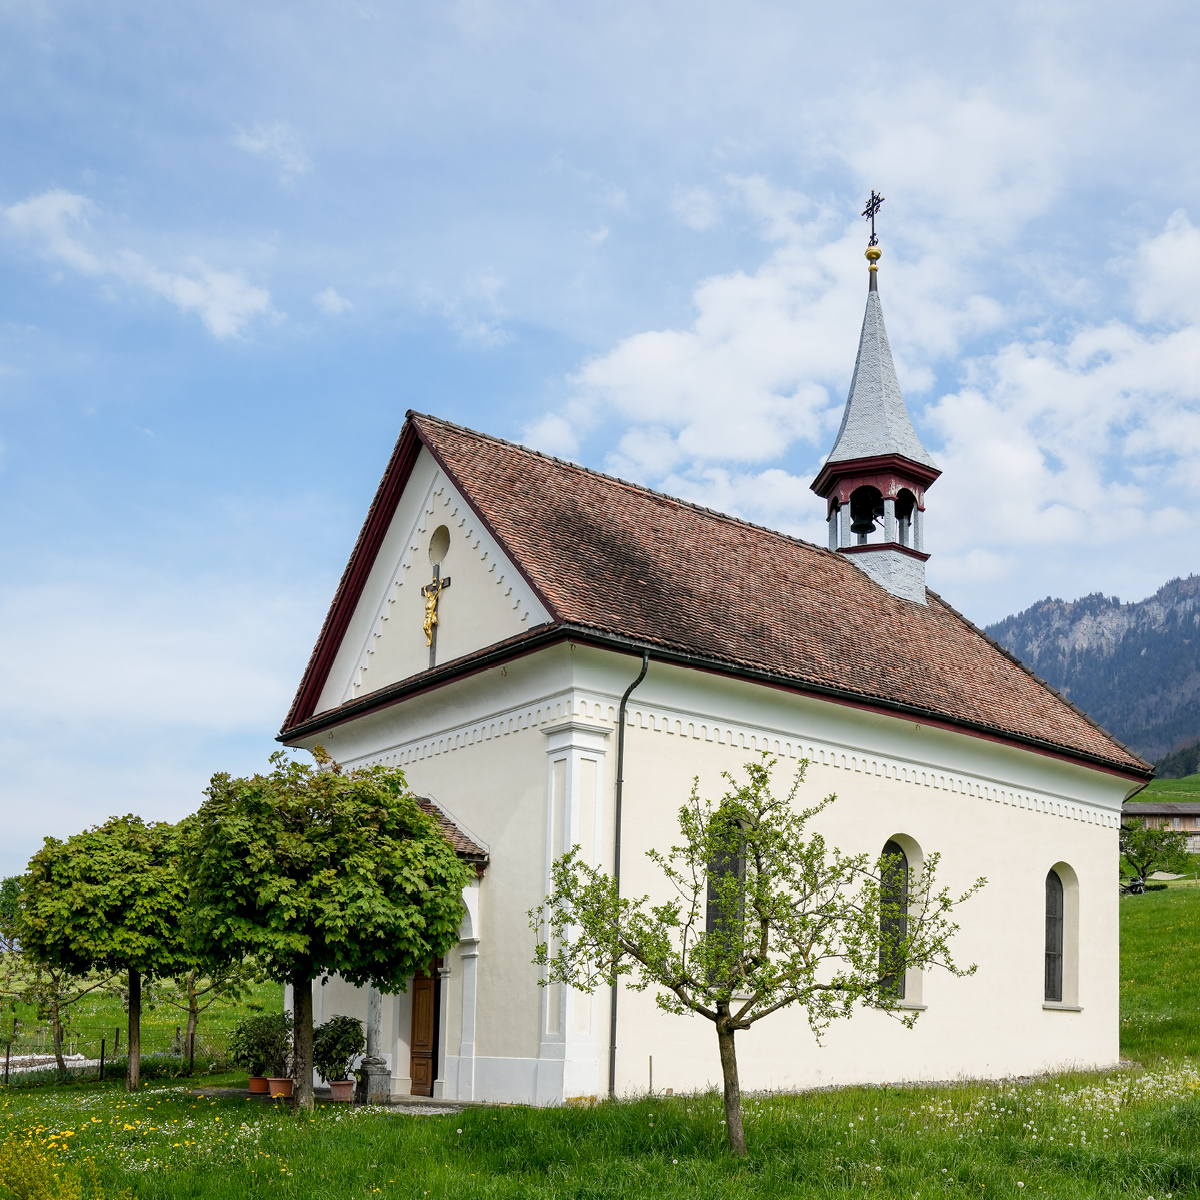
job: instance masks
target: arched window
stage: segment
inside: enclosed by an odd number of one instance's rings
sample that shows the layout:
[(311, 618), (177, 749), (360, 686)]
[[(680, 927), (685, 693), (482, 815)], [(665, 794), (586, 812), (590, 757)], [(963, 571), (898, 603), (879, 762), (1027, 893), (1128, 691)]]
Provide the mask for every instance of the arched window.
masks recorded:
[(880, 931), (880, 970), (884, 980), (884, 993), (902, 1001), (906, 996), (906, 966), (901, 947), (907, 935), (907, 908), (909, 881), (909, 862), (904, 850), (895, 840), (889, 840), (883, 848), (882, 863)]
[(1046, 876), (1045, 925), (1045, 1002), (1063, 1002), (1064, 918), (1064, 889), (1062, 880), (1056, 870), (1051, 869)]

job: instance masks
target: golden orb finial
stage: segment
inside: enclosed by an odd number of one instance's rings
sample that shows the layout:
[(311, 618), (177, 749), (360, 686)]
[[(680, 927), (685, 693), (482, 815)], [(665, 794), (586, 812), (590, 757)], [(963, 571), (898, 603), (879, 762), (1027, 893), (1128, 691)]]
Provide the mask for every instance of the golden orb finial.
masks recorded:
[(867, 248), (865, 255), (869, 262), (869, 271), (876, 271), (878, 259), (881, 257), (882, 252), (877, 245), (872, 245)]

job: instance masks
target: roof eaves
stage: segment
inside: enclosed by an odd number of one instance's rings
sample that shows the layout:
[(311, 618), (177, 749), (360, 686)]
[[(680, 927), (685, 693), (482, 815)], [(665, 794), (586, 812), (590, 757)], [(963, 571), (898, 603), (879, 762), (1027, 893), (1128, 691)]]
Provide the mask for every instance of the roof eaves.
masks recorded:
[(1135, 759), (1152, 773), (1153, 766), (1118, 739), (1065, 696), (1037, 674), (1012, 653), (966, 617), (932, 589), (927, 588), (927, 593), (935, 598), (941, 606), (988, 643), (1039, 685), (1105, 737), (1110, 742)]
[(280, 732), (275, 739), (286, 744), (384, 708), (568, 638), (636, 655), (648, 648), (661, 661), (724, 675), (732, 675), (786, 690), (804, 693), (859, 708), (914, 719), (942, 727), (960, 730), (1065, 759), (1100, 767), (1144, 784), (1154, 771), (1147, 765), (1144, 771), (1129, 762), (1110, 759), (1045, 739), (1037, 739), (1000, 726), (958, 718), (939, 711), (851, 689), (839, 688), (801, 677), (770, 672), (738, 660), (698, 654), (660, 639), (636, 639), (603, 628), (571, 623), (544, 626), (354, 700)]

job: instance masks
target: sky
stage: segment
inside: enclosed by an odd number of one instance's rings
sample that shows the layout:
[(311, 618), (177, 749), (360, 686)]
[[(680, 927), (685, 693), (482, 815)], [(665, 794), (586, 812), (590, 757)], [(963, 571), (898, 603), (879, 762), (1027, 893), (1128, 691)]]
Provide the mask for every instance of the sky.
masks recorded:
[(0, 875), (18, 871), (45, 835), (66, 836), (117, 812), (173, 820), (198, 806), (211, 773), (263, 768), (407, 408), (433, 413), (824, 544), (822, 503), (808, 488), (833, 440), (852, 370), (866, 292), (864, 199), (882, 192), (880, 290), (897, 369), (916, 428), (944, 472), (928, 496), (929, 584), (982, 625), (1051, 595), (1069, 599), (1097, 591), (1134, 601), (1200, 566), (1192, 523), (1200, 496), (1200, 141), (1194, 135), (1200, 14), (1186, 3), (739, 3), (339, 2), (135, 4), (0, 0), (0, 751)]

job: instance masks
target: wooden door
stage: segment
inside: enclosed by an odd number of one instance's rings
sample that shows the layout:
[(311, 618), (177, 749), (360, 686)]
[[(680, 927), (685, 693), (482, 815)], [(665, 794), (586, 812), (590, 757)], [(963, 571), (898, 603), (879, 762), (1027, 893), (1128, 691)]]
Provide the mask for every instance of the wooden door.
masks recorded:
[(428, 972), (415, 976), (412, 985), (412, 1020), (410, 1044), (410, 1059), (411, 1095), (432, 1096), (436, 1070), (437, 995), (439, 979), (435, 965)]

